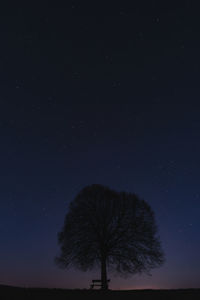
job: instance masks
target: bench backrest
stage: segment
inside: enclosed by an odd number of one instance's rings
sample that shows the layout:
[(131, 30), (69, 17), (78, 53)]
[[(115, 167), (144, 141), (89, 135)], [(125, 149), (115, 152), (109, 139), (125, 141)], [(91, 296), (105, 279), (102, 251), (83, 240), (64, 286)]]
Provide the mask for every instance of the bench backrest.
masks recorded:
[[(102, 280), (95, 279), (93, 280), (91, 281), (93, 282), (102, 282)], [(110, 282), (110, 279), (108, 279), (107, 282)]]

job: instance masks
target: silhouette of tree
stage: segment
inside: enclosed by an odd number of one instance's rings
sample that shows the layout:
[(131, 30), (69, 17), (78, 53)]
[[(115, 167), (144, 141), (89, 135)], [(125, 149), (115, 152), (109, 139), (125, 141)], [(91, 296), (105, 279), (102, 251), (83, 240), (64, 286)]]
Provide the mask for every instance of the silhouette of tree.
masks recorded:
[(157, 233), (157, 228), (153, 211), (147, 203), (134, 194), (123, 192), (117, 192), (107, 187), (98, 184), (94, 184), (83, 189), (70, 204), (68, 213), (67, 213), (62, 231), (58, 233), (58, 241), (61, 248), (61, 253), (59, 257), (56, 257), (56, 262), (60, 268), (68, 268), (72, 265), (84, 271), (91, 269), (97, 266), (101, 267), (101, 273), (102, 289), (107, 289), (107, 268), (122, 275), (127, 275), (144, 272), (148, 272), (153, 268), (160, 266), (164, 261), (164, 256)]

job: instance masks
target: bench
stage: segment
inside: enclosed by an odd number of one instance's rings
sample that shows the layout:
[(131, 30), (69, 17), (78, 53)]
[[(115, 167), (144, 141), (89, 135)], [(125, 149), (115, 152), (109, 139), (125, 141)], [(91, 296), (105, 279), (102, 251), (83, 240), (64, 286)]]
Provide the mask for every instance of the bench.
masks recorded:
[[(96, 286), (98, 286), (102, 287), (102, 281), (98, 279), (93, 279), (92, 282), (91, 286), (90, 284), (90, 289), (92, 289)], [(107, 281), (107, 285), (110, 281), (110, 280), (109, 278)]]

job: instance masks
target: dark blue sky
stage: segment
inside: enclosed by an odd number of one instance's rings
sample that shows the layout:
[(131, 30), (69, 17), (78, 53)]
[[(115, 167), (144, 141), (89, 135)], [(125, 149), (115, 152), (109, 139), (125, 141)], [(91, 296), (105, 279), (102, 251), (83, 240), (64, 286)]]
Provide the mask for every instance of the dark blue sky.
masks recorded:
[(54, 257), (58, 254), (57, 233), (61, 229), (69, 203), (84, 186), (94, 183), (104, 184), (112, 188), (136, 193), (150, 204), (154, 210), (166, 259), (164, 266), (152, 272), (151, 278), (145, 275), (123, 279), (110, 275), (112, 288), (173, 288), (200, 287), (200, 235), (200, 189), (199, 185), (200, 149), (200, 89), (199, 85), (200, 67), (200, 44), (198, 7), (188, 1), (137, 1), (131, 6), (123, 2), (109, 6), (70, 1), (66, 4), (52, 6), (45, 1), (39, 6), (28, 4), (1, 8), (0, 29), (1, 42), (0, 55), (0, 132), (1, 136), (0, 159), (0, 207), (0, 283), (24, 286), (87, 288), (92, 278), (99, 273), (84, 273), (74, 270), (62, 271), (54, 263)]

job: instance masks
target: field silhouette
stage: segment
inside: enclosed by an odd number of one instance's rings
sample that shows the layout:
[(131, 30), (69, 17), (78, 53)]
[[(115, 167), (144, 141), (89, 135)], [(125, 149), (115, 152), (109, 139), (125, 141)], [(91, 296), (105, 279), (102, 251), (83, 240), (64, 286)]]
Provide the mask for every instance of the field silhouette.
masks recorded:
[(85, 289), (81, 290), (77, 289), (72, 290), (68, 289), (58, 289), (36, 288), (22, 288), (18, 287), (6, 286), (0, 285), (0, 298), (8, 300), (15, 299), (29, 299), (33, 300), (44, 299), (52, 300), (54, 299), (59, 300), (66, 299), (64, 300), (79, 299), (118, 299), (124, 299), (122, 300), (131, 299), (137, 300), (144, 299), (178, 299), (182, 300), (187, 299), (200, 299), (200, 289), (190, 289), (168, 290), (109, 290), (105, 291), (101, 290), (89, 290)]

